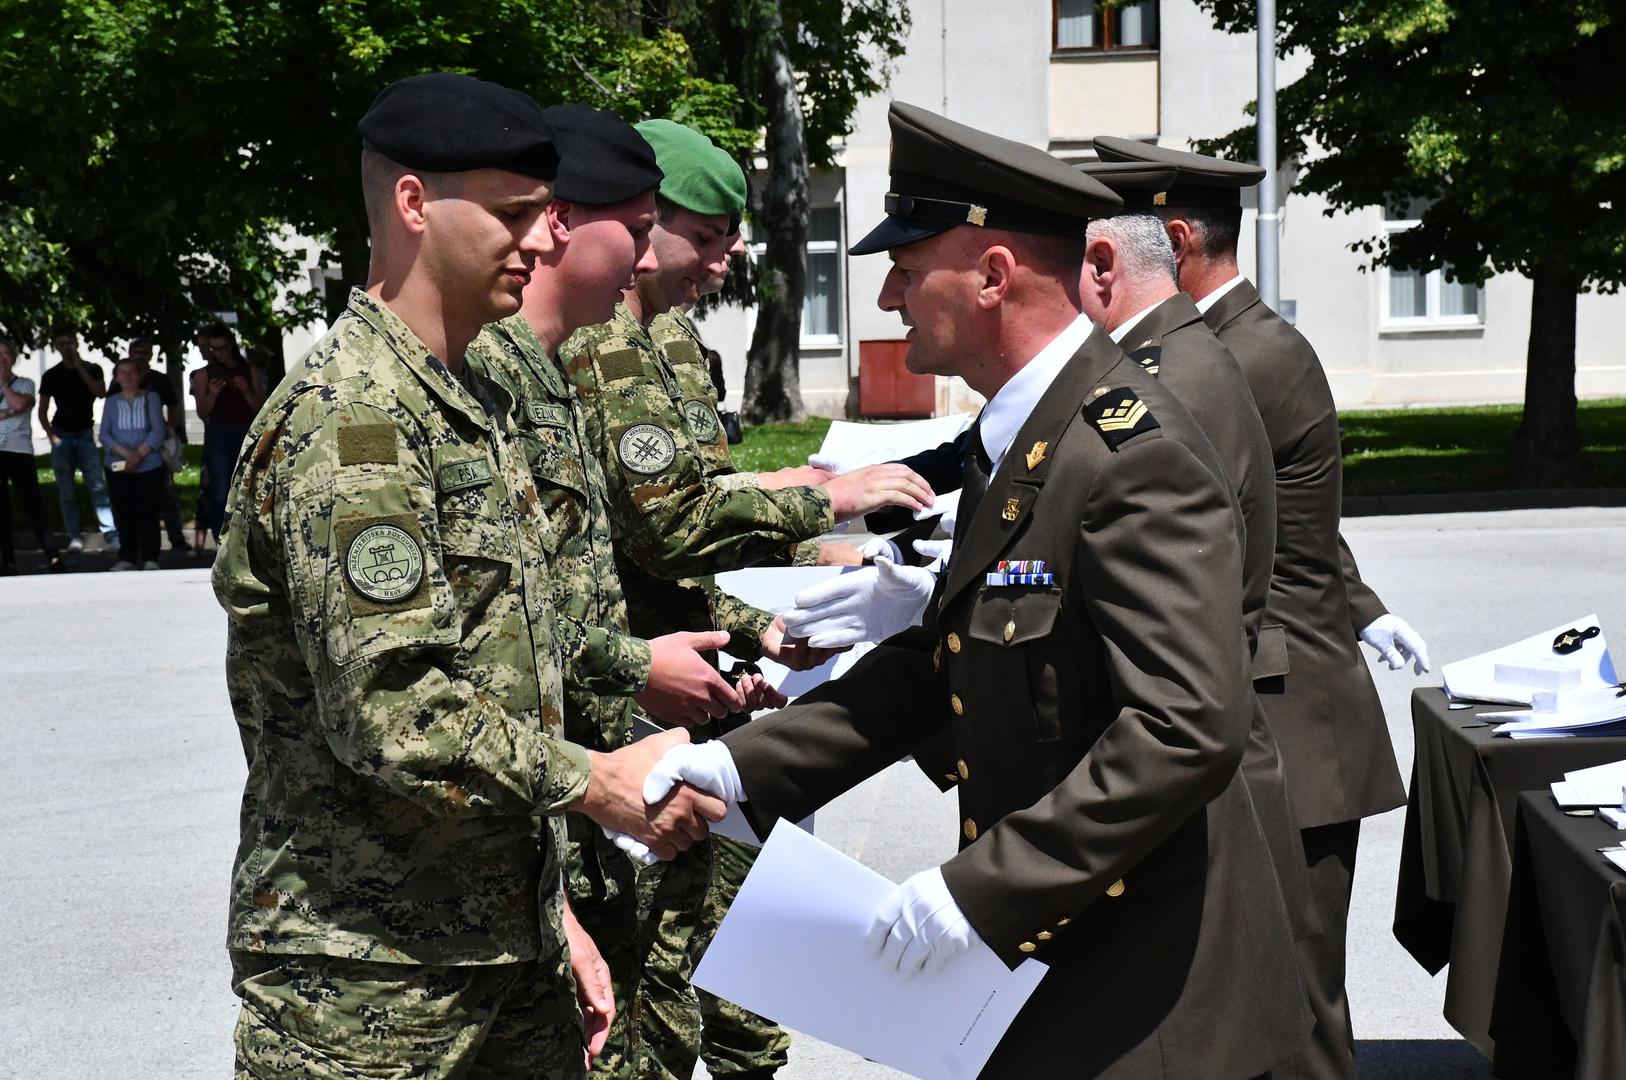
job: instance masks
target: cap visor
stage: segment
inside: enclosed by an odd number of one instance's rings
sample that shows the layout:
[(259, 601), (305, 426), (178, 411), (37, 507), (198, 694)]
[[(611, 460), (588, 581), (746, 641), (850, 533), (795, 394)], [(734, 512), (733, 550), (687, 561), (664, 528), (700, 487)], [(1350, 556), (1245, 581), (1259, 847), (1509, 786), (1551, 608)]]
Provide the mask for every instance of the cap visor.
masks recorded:
[(848, 255), (855, 256), (878, 253), (915, 243), (950, 230), (957, 225), (952, 222), (925, 222), (893, 215), (889, 215), (858, 242), (849, 248)]

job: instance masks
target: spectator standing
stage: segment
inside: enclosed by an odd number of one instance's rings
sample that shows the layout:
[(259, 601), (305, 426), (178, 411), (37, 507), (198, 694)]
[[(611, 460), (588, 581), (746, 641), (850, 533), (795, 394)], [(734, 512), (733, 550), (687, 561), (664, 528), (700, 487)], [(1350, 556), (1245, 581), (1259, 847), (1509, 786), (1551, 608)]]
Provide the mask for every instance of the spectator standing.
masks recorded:
[(165, 430), (159, 395), (140, 386), (140, 364), (128, 357), (117, 362), (114, 375), (119, 388), (104, 404), (100, 435), (106, 455), (113, 509), (122, 543), (114, 570), (159, 570), (159, 499), (165, 472), (160, 455)]
[(19, 502), (53, 571), (63, 570), (63, 560), (52, 541), (38, 484), (32, 441), (30, 414), (36, 398), (34, 382), (15, 373), (15, 346), (8, 340), (0, 339), (0, 575), (16, 574), (15, 553), (8, 486), (16, 490)]
[(62, 328), (53, 333), (53, 344), (63, 359), (43, 373), (38, 391), (38, 412), (41, 425), (51, 444), (51, 454), (69, 552), (76, 553), (84, 549), (74, 477), (76, 469), (83, 477), (104, 538), (110, 548), (118, 545), (119, 538), (104, 482), (102, 465), (95, 440), (93, 406), (107, 391), (100, 366), (80, 358), (77, 334), (72, 328)]
[(207, 366), (193, 373), (191, 387), (198, 415), (205, 425), (201, 505), (205, 515), (198, 524), (206, 524), (218, 542), (229, 485), (241, 445), (266, 395), (262, 379), (244, 358), (230, 329), (220, 322), (205, 328), (199, 339)]
[[(172, 432), (181, 445), (185, 444), (185, 414), (178, 391), (169, 377), (151, 369), (154, 345), (149, 337), (134, 337), (127, 353), (137, 363), (140, 374), (139, 385), (144, 390), (156, 393), (160, 400), (167, 435)], [(191, 554), (193, 548), (187, 540), (169, 468), (165, 465), (158, 505), (161, 520), (174, 551)], [(120, 392), (116, 385), (108, 396)]]

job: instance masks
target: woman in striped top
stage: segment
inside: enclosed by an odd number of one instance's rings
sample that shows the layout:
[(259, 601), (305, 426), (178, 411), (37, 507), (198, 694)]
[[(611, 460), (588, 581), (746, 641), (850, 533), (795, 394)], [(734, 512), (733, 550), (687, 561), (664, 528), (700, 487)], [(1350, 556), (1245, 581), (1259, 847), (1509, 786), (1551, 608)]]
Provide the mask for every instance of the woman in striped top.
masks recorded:
[(119, 560), (113, 570), (159, 569), (159, 501), (164, 473), (160, 451), (165, 433), (158, 394), (141, 389), (139, 365), (128, 357), (115, 364), (115, 377), (119, 390), (104, 401), (100, 433), (109, 475), (108, 489), (120, 542)]

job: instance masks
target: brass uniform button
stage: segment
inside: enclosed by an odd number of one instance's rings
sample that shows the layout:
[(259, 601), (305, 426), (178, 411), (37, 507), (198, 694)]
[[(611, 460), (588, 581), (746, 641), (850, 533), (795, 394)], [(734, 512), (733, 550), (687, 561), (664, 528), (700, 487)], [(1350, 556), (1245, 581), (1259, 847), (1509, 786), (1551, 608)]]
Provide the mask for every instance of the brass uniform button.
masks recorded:
[(1066, 927), (1073, 921), (1071, 917), (1062, 917), (1057, 920), (1056, 926), (1060, 927)]
[(950, 652), (957, 655), (961, 650), (961, 639), (956, 632), (950, 632), (947, 637), (947, 642)]
[(978, 830), (976, 823), (971, 819), (967, 818), (964, 822), (963, 829), (964, 834), (968, 841), (973, 841), (977, 838)]
[(1054, 935), (1048, 931), (1040, 931), (1035, 936), (1037, 941), (1044, 942), (1051, 940)]
[(1007, 622), (1003, 630), (1003, 638), (1005, 642), (1010, 642), (1013, 638), (1016, 630), (1016, 626), (1014, 619)]
[(1119, 879), (1105, 889), (1106, 896), (1116, 898), (1122, 896), (1125, 890), (1125, 882), (1121, 879)]
[(957, 771), (960, 779), (969, 779), (969, 770), (967, 762), (962, 758), (957, 761)]
[(955, 774), (951, 773), (949, 774), (945, 774), (945, 778), (948, 783), (953, 784), (958, 783), (959, 779)]
[(964, 711), (963, 702), (957, 693), (951, 695), (951, 707), (954, 714), (958, 716), (963, 715)]
[(1021, 952), (1029, 954), (1035, 952), (1037, 947), (1035, 943), (1030, 941), (1024, 941), (1019, 944), (1018, 948)]

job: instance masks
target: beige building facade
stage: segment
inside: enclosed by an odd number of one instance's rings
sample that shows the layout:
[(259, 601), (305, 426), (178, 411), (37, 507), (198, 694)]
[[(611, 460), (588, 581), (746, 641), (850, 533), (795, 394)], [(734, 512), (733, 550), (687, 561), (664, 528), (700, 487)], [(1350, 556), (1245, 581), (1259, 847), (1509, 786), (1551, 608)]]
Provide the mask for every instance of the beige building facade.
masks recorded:
[[(890, 373), (903, 332), (896, 316), (874, 305), (888, 264), (885, 256), (847, 257), (844, 248), (879, 220), (887, 184), (887, 103), (894, 97), (1075, 160), (1089, 160), (1091, 137), (1109, 133), (1187, 150), (1193, 140), (1225, 134), (1249, 121), (1243, 108), (1256, 96), (1255, 38), (1221, 33), (1192, 0), (1142, 0), (1102, 13), (1091, 0), (916, 1), (906, 55), (897, 62), (888, 95), (863, 101), (834, 168), (815, 175), (801, 369), (804, 400), (811, 413), (827, 415), (916, 415), (972, 407), (976, 398), (956, 380), (898, 391)], [(1348, 245), (1409, 226), (1375, 206), (1328, 216), (1324, 199), (1292, 191), (1292, 163), (1282, 171), (1281, 294), (1284, 310), (1317, 347), (1340, 408), (1513, 401), (1522, 399), (1531, 282), (1517, 275), (1496, 275), (1480, 289), (1449, 283), (1443, 275), (1369, 270)], [(1585, 295), (1578, 305), (1577, 392), (1583, 397), (1626, 396), (1626, 296)], [(729, 407), (738, 407), (753, 318), (749, 310), (722, 309), (702, 321), (706, 338), (724, 357)], [(1250, 275), (1256, 258), (1251, 205), (1244, 224), (1241, 262)], [(1303, 59), (1290, 57), (1281, 63), (1277, 81), (1285, 87), (1305, 69)]]

